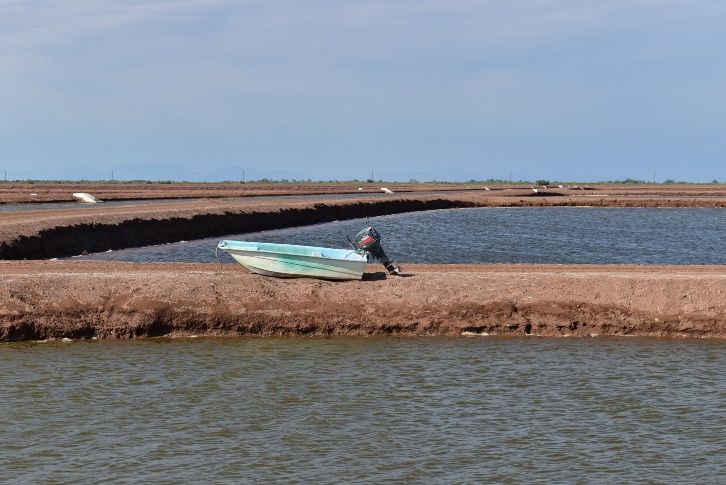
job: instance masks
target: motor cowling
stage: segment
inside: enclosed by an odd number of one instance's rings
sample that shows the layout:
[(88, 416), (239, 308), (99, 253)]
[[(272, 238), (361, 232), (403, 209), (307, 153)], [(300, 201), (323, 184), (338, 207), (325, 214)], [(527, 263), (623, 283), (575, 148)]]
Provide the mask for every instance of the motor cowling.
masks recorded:
[(381, 238), (380, 234), (373, 227), (366, 227), (356, 234), (354, 240), (354, 244), (357, 250), (365, 252), (369, 257), (373, 257), (381, 262), (391, 274), (400, 275), (401, 270), (398, 264), (393, 260), (389, 259), (380, 244)]

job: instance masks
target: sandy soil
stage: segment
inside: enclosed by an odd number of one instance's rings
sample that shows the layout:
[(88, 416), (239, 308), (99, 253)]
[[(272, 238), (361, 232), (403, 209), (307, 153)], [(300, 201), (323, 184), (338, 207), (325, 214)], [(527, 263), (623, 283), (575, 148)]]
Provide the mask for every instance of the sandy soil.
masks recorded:
[(61, 183), (0, 183), (0, 204), (12, 203), (65, 202), (76, 200), (71, 195), (75, 192), (85, 192), (90, 193), (105, 201), (154, 199), (179, 199), (295, 195), (367, 193), (379, 193), (382, 186), (388, 187), (397, 192), (455, 191), (476, 189), (484, 190), (483, 186), (475, 186), (468, 184), (455, 184), (441, 183), (433, 184), (379, 183), (374, 184), (362, 183), (245, 183), (173, 183), (169, 184), (149, 183)]
[[(168, 184), (150, 183), (52, 183), (42, 182), (30, 184), (24, 183), (0, 182), (0, 204), (16, 203), (61, 202), (73, 201), (72, 192), (85, 192), (93, 194), (102, 200), (180, 199), (262, 196), (366, 193), (379, 193), (382, 185), (400, 193), (479, 191), (491, 196), (516, 197), (533, 193), (527, 185), (487, 185), (488, 192), (483, 184), (459, 183), (378, 183), (370, 184), (361, 182), (339, 183), (175, 183)], [(726, 184), (709, 185), (616, 185), (597, 184), (577, 186), (538, 188), (539, 193), (559, 194), (566, 196), (585, 194), (592, 196), (641, 196), (649, 198), (711, 197), (726, 198)]]
[(300, 279), (286, 280), (253, 275), (237, 265), (195, 264), (148, 264), (50, 261), (0, 262), (0, 341), (57, 338), (128, 338), (144, 336), (235, 335), (503, 335), (578, 336), (613, 335), (726, 337), (726, 268), (717, 266), (477, 265), (405, 265), (406, 277), (388, 277), (373, 264), (363, 281), (339, 282)]

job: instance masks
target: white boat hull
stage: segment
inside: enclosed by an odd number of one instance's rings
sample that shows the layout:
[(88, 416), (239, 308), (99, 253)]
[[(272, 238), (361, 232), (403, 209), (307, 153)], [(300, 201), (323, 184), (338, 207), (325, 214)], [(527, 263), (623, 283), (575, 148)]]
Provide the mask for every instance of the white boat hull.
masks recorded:
[[(268, 276), (287, 278), (294, 278), (303, 277), (333, 280), (361, 280), (367, 263), (367, 259), (353, 251), (327, 248), (310, 248), (309, 254), (295, 254), (260, 250), (256, 248), (235, 247), (234, 241), (226, 241), (224, 246), (220, 243), (219, 248), (227, 252), (237, 262), (252, 272)], [(282, 248), (306, 248), (306, 247), (286, 245), (276, 245)]]

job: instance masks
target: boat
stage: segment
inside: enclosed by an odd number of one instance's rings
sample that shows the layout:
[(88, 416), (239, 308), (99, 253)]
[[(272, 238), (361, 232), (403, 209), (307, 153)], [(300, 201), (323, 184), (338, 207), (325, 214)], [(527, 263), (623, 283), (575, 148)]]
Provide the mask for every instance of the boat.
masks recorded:
[(353, 249), (342, 249), (284, 244), (228, 240), (223, 240), (218, 243), (217, 248), (228, 253), (241, 265), (251, 271), (262, 275), (289, 278), (301, 277), (318, 278), (330, 280), (361, 280), (368, 260), (367, 256)]
[(342, 249), (285, 244), (228, 240), (223, 240), (218, 243), (217, 249), (227, 252), (240, 264), (252, 272), (268, 276), (288, 278), (305, 277), (333, 280), (361, 280), (368, 260), (375, 259), (381, 262), (391, 274), (401, 275), (401, 269), (397, 262), (387, 256), (380, 244), (381, 236), (373, 227), (366, 227), (355, 235), (355, 242), (348, 237), (352, 249)]

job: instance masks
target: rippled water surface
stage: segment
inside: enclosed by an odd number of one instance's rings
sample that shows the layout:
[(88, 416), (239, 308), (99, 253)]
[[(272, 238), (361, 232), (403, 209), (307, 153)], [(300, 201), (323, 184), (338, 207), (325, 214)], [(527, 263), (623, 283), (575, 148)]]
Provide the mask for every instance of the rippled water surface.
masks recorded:
[(234, 483), (267, 481), (316, 483), (379, 482), (616, 483), (719, 483), (726, 469), (726, 343), (719, 341), (686, 341), (663, 339), (577, 339), (423, 338), (247, 339), (243, 338), (0, 344), (0, 417), (0, 483), (157, 482)]
[[(390, 256), (404, 262), (425, 263), (603, 263), (684, 264), (726, 264), (726, 209), (584, 208), (487, 208), (429, 211), (336, 222), (304, 227), (231, 235), (223, 237), (93, 255), (89, 258), (140, 261), (215, 261), (214, 249), (221, 238), (255, 241), (337, 247), (346, 247), (345, 234), (352, 235), (368, 223), (375, 227), (383, 234), (383, 245)], [(222, 253), (223, 261), (232, 262), (231, 258)]]

